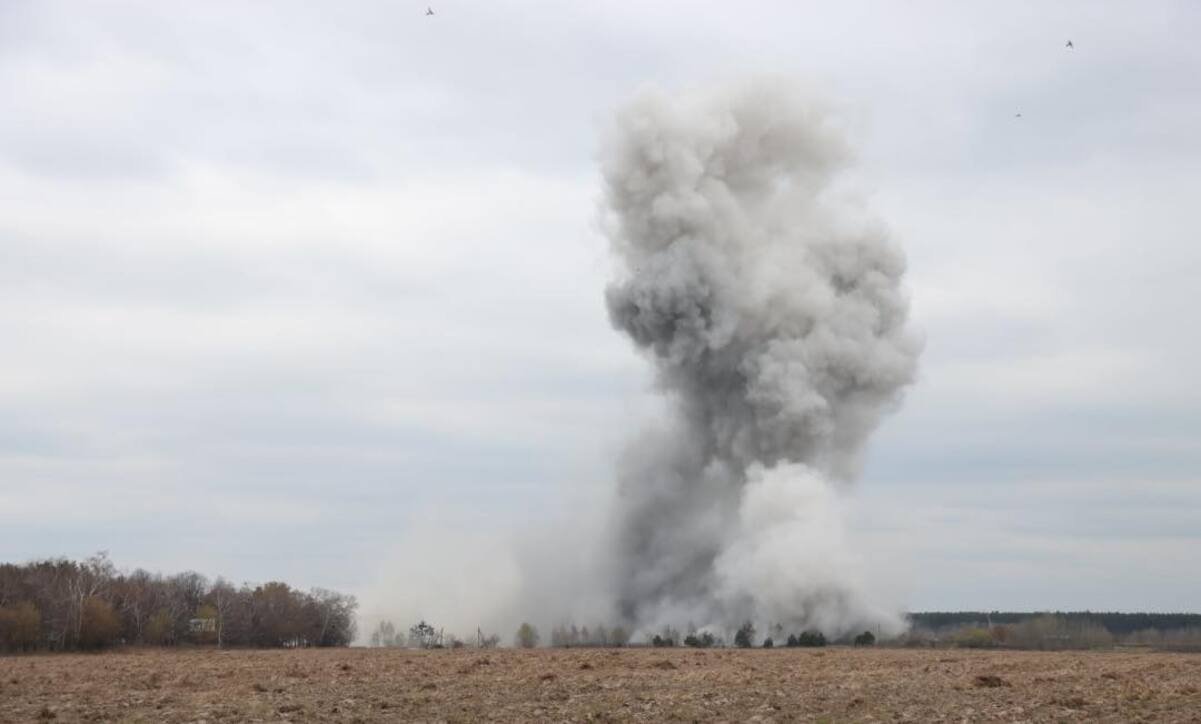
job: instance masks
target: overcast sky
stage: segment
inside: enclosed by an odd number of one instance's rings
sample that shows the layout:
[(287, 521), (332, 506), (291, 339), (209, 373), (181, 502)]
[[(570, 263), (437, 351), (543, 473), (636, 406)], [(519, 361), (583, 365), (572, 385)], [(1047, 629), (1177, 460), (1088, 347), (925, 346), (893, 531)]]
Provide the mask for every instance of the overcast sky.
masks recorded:
[(927, 341), (918, 383), (873, 440), (865, 474), (849, 495), (852, 540), (881, 586), (912, 609), (1051, 608), (1201, 610), (1201, 578), (1190, 574), (1201, 546), (1201, 242), (1197, 212), (1201, 185), (1201, 6), (1194, 2), (696, 3), (433, 2), (344, 2), (0, 2), (0, 560), (109, 551), (116, 564), (367, 591), (418, 527), (473, 533), (540, 520), (558, 524), (605, 500), (617, 449), (655, 407), (649, 366), (608, 323), (601, 295), (611, 264), (597, 225), (597, 134), (614, 107), (645, 83), (677, 88), (763, 71), (806, 78), (839, 103), (860, 155), (856, 179), (908, 255), (915, 324)]

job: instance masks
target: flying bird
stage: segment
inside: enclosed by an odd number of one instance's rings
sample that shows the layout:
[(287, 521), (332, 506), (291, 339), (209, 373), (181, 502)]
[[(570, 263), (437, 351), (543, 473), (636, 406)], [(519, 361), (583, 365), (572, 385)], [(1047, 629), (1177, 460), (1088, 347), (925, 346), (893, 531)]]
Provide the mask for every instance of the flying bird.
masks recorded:
[(1072, 41), (1068, 40), (1065, 47), (1069, 49), (1074, 49), (1074, 45)]
[(429, 7), (427, 5), (427, 11), (425, 15), (427, 16), (431, 16), (435, 15), (434, 11)]

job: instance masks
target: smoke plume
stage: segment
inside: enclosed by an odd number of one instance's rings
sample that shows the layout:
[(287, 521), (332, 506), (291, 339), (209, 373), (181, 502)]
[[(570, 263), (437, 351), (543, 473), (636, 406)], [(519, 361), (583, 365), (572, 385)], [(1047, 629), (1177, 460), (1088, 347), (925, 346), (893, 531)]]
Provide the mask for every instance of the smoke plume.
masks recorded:
[(845, 137), (828, 107), (780, 82), (763, 81), (673, 96), (646, 90), (620, 111), (602, 152), (606, 207), (602, 219), (621, 270), (605, 293), (611, 321), (654, 361), (658, 384), (671, 401), (672, 419), (661, 429), (646, 432), (631, 445), (620, 467), (615, 543), (618, 610), (626, 620), (644, 627), (689, 621), (701, 626), (728, 627), (744, 620), (819, 628), (830, 635), (890, 617), (868, 602), (854, 558), (844, 547), (835, 485), (855, 478), (866, 439), (914, 377), (920, 344), (906, 329), (908, 302), (901, 286), (905, 259), (878, 222), (838, 185), (851, 159)]

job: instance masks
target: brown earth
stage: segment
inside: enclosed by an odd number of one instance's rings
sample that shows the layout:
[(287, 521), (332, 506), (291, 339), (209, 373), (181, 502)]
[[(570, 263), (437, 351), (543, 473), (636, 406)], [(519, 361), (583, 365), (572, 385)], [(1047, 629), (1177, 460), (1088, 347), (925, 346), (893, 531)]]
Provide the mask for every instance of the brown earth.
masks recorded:
[(1201, 655), (1137, 652), (1048, 653), (1005, 651), (858, 649), (833, 647), (825, 649), (725, 650), (654, 649), (492, 650), (417, 651), (366, 649), (291, 650), (287, 651), (139, 650), (89, 655), (32, 655), (0, 658), (0, 722), (158, 721), (632, 721), (1136, 721), (1201, 722)]

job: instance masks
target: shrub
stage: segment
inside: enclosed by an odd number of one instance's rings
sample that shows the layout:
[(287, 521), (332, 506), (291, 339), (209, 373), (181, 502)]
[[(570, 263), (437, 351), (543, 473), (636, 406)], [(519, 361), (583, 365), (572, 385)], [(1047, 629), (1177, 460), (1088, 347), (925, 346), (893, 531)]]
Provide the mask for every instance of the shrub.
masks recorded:
[(515, 642), (518, 647), (530, 649), (535, 648), (538, 644), (540, 636), (536, 628), (527, 622), (523, 622), (515, 634)]
[(774, 642), (770, 637), (765, 639), (762, 645), (763, 648), (774, 648)]
[(804, 631), (796, 639), (796, 646), (807, 647), (822, 647), (827, 645), (826, 637), (819, 631)]
[(735, 635), (734, 642), (737, 647), (744, 648), (748, 648), (752, 646), (755, 630), (751, 622), (747, 621), (738, 630)]
[(41, 617), (37, 607), (32, 603), (27, 601), (18, 604), (13, 607), (0, 607), (0, 650), (25, 651), (34, 649), (37, 645), (40, 637), (41, 627)]
[(870, 631), (866, 631), (854, 638), (853, 642), (855, 646), (871, 646), (875, 644), (876, 638)]
[(79, 643), (82, 648), (100, 648), (114, 643), (120, 631), (120, 622), (108, 601), (95, 597), (90, 597), (84, 600), (81, 612)]
[(954, 642), (957, 646), (967, 648), (986, 648), (994, 645), (993, 637), (987, 629), (976, 627), (969, 627), (959, 631), (954, 638)]
[(147, 643), (158, 645), (165, 645), (173, 642), (174, 634), (174, 623), (169, 611), (161, 608), (150, 617), (144, 628), (144, 638)]
[(653, 647), (671, 647), (675, 646), (675, 642), (670, 637), (657, 634), (652, 637), (651, 643)]

